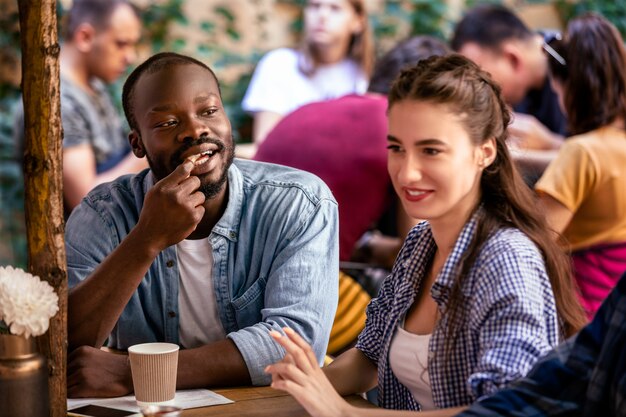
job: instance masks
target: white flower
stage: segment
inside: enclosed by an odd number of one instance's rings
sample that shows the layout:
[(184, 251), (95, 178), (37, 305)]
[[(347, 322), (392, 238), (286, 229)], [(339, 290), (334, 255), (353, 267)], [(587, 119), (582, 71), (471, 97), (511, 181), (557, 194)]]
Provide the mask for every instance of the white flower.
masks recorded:
[(22, 270), (9, 266), (5, 268), (0, 266), (0, 320), (4, 321), (13, 335), (22, 335), (26, 337), (41, 335), (47, 331), (50, 318), (54, 316), (58, 310), (58, 297), (51, 286), (46, 282)]

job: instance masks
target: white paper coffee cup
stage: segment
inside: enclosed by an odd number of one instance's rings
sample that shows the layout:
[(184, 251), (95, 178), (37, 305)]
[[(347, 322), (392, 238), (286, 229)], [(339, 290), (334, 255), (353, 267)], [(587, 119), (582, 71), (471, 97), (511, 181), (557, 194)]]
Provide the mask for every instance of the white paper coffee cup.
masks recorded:
[(176, 388), (177, 369), (179, 346), (171, 343), (145, 343), (131, 346), (128, 350), (129, 354), (135, 396), (138, 406), (174, 404)]

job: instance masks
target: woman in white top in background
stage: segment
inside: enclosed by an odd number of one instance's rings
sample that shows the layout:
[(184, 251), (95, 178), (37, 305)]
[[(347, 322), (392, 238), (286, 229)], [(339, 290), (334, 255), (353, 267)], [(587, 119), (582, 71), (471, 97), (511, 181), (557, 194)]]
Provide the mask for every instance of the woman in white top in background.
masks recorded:
[(242, 103), (243, 110), (254, 114), (253, 141), (258, 144), (284, 115), (307, 103), (325, 100), (353, 93), (363, 93), (367, 90), (368, 79), (373, 63), (373, 45), (364, 0), (308, 0), (304, 10), (304, 39), (300, 49), (281, 48), (270, 52), (263, 57), (257, 67)]
[[(385, 280), (378, 295), (367, 308), (367, 320), (356, 347), (341, 354), (330, 366), (320, 369), (310, 347), (289, 328), (284, 336), (272, 331), (273, 338), (288, 352), (283, 360), (265, 369), (272, 374), (272, 387), (290, 392), (313, 416), (370, 416), (403, 415), (412, 411), (444, 408), (424, 415), (454, 415), (460, 408), (488, 395), (525, 375), (539, 358), (585, 324), (584, 314), (575, 294), (568, 259), (551, 237), (533, 194), (513, 166), (506, 143), (510, 113), (500, 94), (500, 88), (475, 64), (459, 54), (426, 59), (401, 73), (389, 92), (388, 125), (388, 169), (395, 190), (408, 216), (426, 220), (411, 229), (389, 277)], [(378, 405), (389, 410), (354, 408), (339, 396), (367, 391), (378, 384)]]

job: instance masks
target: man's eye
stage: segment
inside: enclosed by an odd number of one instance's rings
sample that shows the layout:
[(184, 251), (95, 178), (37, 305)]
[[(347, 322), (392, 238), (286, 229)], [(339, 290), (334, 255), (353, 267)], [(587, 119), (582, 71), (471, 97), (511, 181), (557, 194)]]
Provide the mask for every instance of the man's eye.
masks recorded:
[(217, 110), (216, 108), (213, 108), (205, 110), (202, 113), (203, 116), (210, 116), (217, 112)]
[(156, 125), (158, 127), (171, 127), (176, 125), (176, 121), (172, 120), (164, 122), (163, 122)]
[(390, 152), (395, 153), (397, 153), (401, 151), (401, 150), (400, 146), (396, 145), (388, 145), (387, 148)]

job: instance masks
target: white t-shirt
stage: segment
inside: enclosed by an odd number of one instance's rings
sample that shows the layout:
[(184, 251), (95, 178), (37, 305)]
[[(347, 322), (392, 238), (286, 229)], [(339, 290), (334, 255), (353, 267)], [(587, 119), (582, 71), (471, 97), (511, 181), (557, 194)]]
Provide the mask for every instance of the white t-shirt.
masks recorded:
[(365, 92), (369, 81), (356, 62), (350, 59), (345, 59), (335, 64), (319, 66), (310, 78), (299, 71), (298, 64), (302, 55), (299, 51), (286, 48), (280, 48), (267, 53), (258, 64), (244, 98), (242, 104), (244, 110), (252, 113), (262, 111), (269, 111), (284, 115), (308, 103), (336, 98), (347, 94), (356, 93), (361, 94)]
[(423, 411), (436, 409), (433, 398), (428, 369), (429, 342), (432, 334), (424, 335), (419, 335), (411, 333), (404, 329), (399, 324), (392, 340), (389, 353), (389, 362), (392, 371), (400, 383), (407, 387), (417, 402), (420, 404)]
[(212, 248), (208, 238), (197, 240), (183, 240), (176, 245), (179, 270), (179, 292), (178, 296), (179, 312), (179, 334), (180, 344), (186, 348), (193, 348), (224, 339), (226, 335), (219, 317), (217, 306), (213, 280), (213, 263)]

